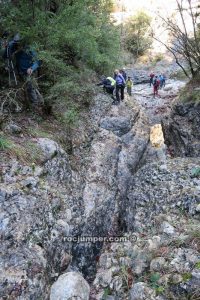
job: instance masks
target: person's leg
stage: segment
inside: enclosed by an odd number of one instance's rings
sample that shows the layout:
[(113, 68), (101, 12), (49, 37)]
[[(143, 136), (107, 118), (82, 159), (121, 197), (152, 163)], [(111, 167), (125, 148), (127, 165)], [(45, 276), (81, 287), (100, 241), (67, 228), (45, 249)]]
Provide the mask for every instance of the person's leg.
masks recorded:
[(42, 105), (43, 105), (43, 98), (39, 91), (37, 86), (36, 79), (32, 77), (33, 78), (29, 78), (29, 76), (26, 80), (26, 84), (27, 94), (30, 102), (33, 107), (33, 108), (37, 108)]
[(156, 94), (158, 97), (158, 85), (156, 88)]
[(120, 102), (120, 98), (119, 94), (120, 86), (116, 86), (116, 101), (119, 102)]
[(111, 96), (111, 98), (115, 101), (114, 93), (115, 87), (111, 86), (110, 90)]
[(125, 100), (124, 99), (124, 91), (125, 87), (123, 86), (120, 87), (121, 97), (121, 101)]
[(114, 101), (113, 100), (113, 104), (115, 104), (114, 89), (114, 87), (110, 86), (107, 88), (107, 92), (110, 96), (111, 94), (111, 97)]
[(157, 87), (153, 86), (153, 92), (155, 98), (156, 92), (156, 88)]
[(113, 92), (113, 90), (111, 86), (107, 86), (109, 87), (106, 87), (106, 91), (108, 94), (112, 94)]

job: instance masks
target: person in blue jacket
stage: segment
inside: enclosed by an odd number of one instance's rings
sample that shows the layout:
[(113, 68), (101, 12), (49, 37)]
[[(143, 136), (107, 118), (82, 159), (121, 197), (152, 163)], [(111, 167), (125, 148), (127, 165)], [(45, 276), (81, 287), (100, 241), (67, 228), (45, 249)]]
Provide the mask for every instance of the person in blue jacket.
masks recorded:
[(7, 48), (6, 48), (3, 56), (5, 60), (6, 59), (11, 60), (13, 57), (15, 60), (15, 62), (17, 73), (26, 83), (28, 97), (32, 104), (35, 106), (40, 105), (43, 100), (41, 95), (39, 92), (38, 88), (33, 82), (31, 75), (32, 75), (37, 71), (41, 64), (41, 62), (37, 59), (37, 55), (36, 52), (31, 49), (29, 45), (27, 45), (25, 39), (21, 39), (19, 35), (20, 34), (16, 34), (13, 40), (11, 40), (8, 44)]
[(121, 99), (122, 102), (124, 99), (124, 91), (126, 84), (124, 77), (120, 74), (119, 70), (115, 70), (114, 74), (114, 78), (116, 82), (116, 104), (119, 104)]
[(37, 58), (36, 52), (31, 49), (30, 46), (26, 45), (26, 44), (25, 40), (20, 38), (19, 34), (16, 34), (13, 40), (8, 43), (8, 46), (4, 54), (4, 58), (10, 58), (14, 56), (16, 61), (16, 65), (19, 75), (32, 75), (32, 73), (38, 69), (40, 65), (40, 61)]

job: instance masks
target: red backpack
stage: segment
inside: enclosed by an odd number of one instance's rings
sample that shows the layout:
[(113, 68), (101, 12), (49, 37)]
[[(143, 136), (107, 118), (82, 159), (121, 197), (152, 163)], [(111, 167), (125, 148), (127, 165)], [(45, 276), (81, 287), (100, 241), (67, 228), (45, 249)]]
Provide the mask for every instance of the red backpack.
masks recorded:
[(159, 80), (155, 78), (153, 84), (153, 86), (158, 87), (160, 84), (160, 80)]

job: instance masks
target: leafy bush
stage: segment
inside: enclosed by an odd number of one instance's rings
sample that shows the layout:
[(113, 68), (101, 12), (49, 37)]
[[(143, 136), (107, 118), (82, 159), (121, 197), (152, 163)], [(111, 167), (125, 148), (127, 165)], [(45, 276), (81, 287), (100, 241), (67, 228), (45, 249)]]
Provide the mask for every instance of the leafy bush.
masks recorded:
[(67, 111), (64, 115), (64, 119), (67, 124), (67, 125), (72, 126), (74, 126), (78, 120), (78, 114), (79, 114), (77, 109), (74, 107), (73, 107)]
[(187, 103), (194, 103), (195, 105), (196, 106), (200, 104), (200, 87), (199, 89), (200, 78), (198, 77), (195, 79), (193, 79), (188, 82), (185, 87), (181, 90), (180, 95), (180, 101)]
[(150, 33), (149, 28), (150, 30), (151, 17), (146, 14), (146, 13), (142, 12), (138, 12), (136, 15), (130, 18), (125, 27), (126, 29), (125, 43), (128, 50), (137, 58), (142, 55), (145, 54), (146, 50), (150, 48), (152, 43), (152, 38), (150, 37)]
[(40, 86), (47, 102), (51, 105), (56, 103), (57, 107), (61, 111), (66, 107), (66, 103), (78, 100), (80, 106), (88, 104), (88, 100), (93, 91), (91, 85), (92, 72), (88, 71), (92, 69), (96, 72), (107, 73), (111, 72), (117, 63), (119, 48), (119, 35), (118, 30), (111, 21), (109, 13), (112, 8), (112, 0), (87, 0), (71, 1), (61, 0), (57, 1), (45, 0), (31, 1), (21, 0), (19, 1), (0, 1), (0, 28), (9, 31), (11, 36), (19, 32), (26, 42), (31, 45), (37, 51), (39, 59), (42, 59), (42, 72), (43, 78), (40, 83)]
[(3, 150), (12, 148), (12, 144), (9, 140), (2, 136), (0, 136), (0, 150)]
[(183, 275), (182, 273), (183, 282), (185, 282), (191, 279), (192, 278), (192, 274), (190, 273), (184, 273)]

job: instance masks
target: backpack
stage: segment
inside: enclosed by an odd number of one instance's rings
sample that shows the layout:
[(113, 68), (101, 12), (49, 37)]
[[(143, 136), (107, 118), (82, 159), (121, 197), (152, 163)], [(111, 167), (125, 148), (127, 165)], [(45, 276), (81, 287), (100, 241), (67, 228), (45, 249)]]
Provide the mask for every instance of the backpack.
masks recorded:
[(154, 79), (153, 86), (158, 87), (160, 83), (158, 79)]

